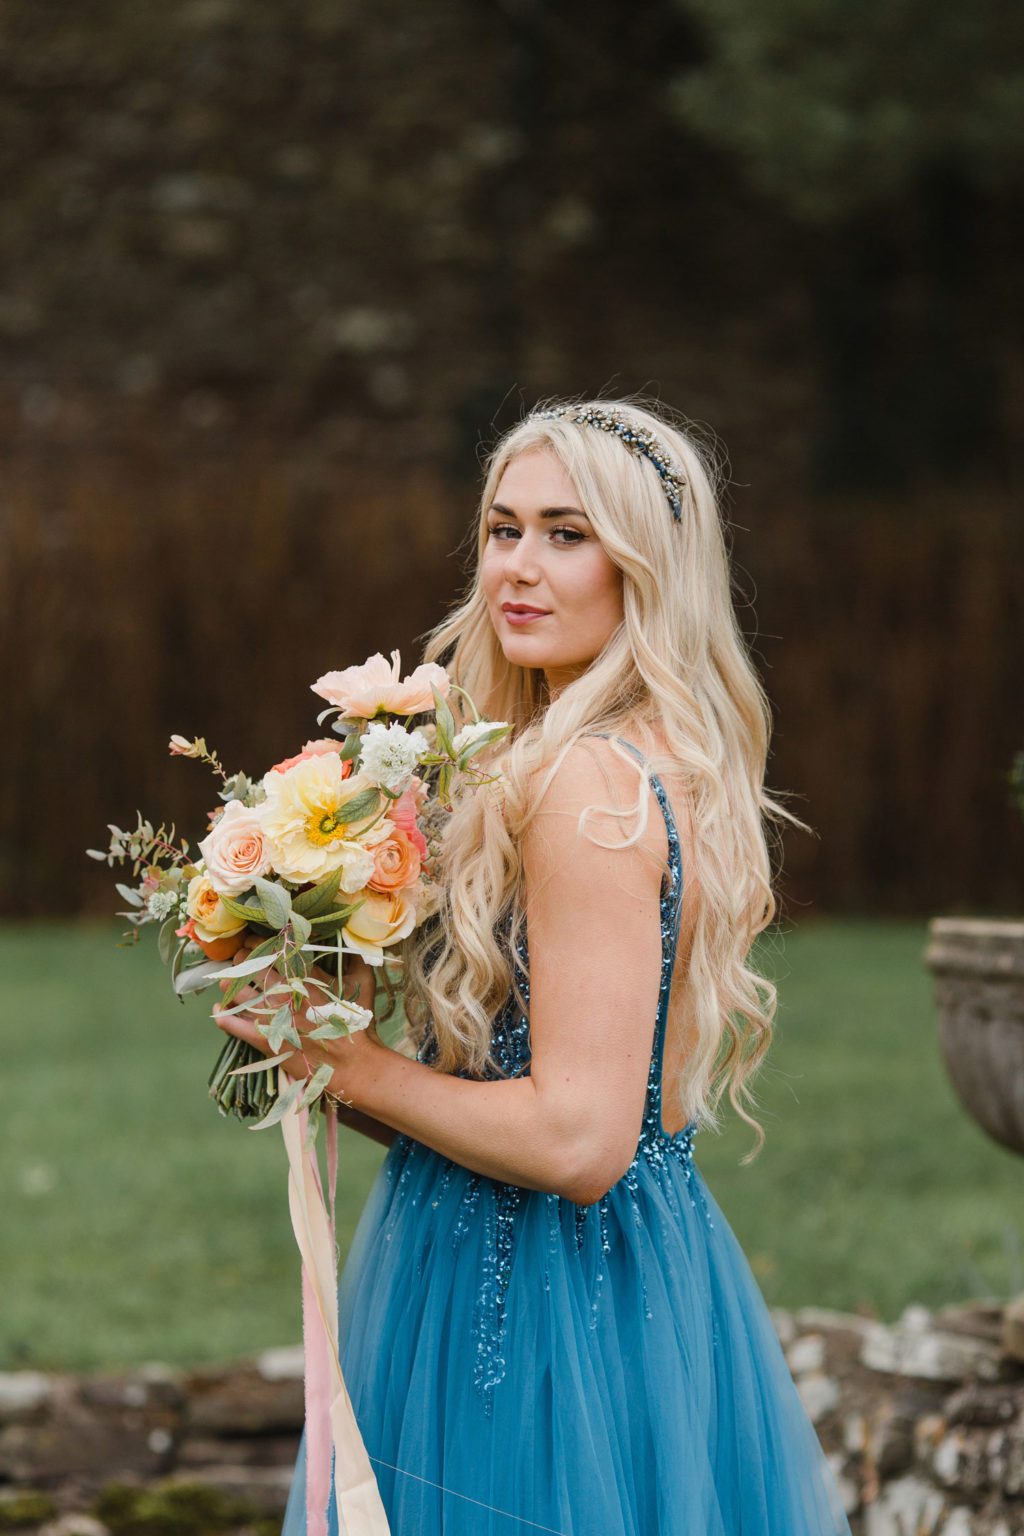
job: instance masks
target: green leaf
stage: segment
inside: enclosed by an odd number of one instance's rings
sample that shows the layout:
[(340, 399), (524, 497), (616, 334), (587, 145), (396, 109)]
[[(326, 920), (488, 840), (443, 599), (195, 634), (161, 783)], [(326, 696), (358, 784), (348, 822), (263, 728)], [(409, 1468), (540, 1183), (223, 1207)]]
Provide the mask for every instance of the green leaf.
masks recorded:
[(348, 761), (354, 759), (361, 749), (362, 739), (358, 732), (353, 731), (347, 737), (339, 755), (342, 761)]
[(452, 741), (455, 733), (455, 723), (453, 715), (449, 707), (437, 689), (432, 686), (432, 692), (434, 700), (438, 747), (449, 757), (454, 756)]
[(289, 1059), (293, 1053), (289, 1051), (268, 1058), (262, 1056), (257, 1060), (234, 1069), (226, 1076), (235, 1077), (252, 1074), (274, 1068)]
[(306, 1033), (308, 1039), (315, 1040), (332, 1040), (345, 1037), (350, 1033), (347, 1026), (329, 1021)]
[(380, 792), (374, 787), (370, 787), (357, 794), (336, 809), (333, 816), (337, 825), (346, 826), (374, 815), (380, 807)]
[[(249, 958), (253, 959), (262, 958), (264, 962), (272, 964), (280, 949), (280, 940), (276, 933), (250, 951)], [(232, 965), (231, 975), (233, 979), (224, 996), (225, 1005), (233, 1002), (246, 983), (248, 973), (239, 974), (238, 969)]]
[(141, 896), (137, 890), (120, 882), (116, 882), (115, 887), (120, 896), (134, 907), (143, 907), (145, 904), (145, 899)]
[(464, 768), (473, 756), (485, 748), (507, 735), (509, 727), (505, 726), (498, 726), (484, 735), (460, 753), (458, 759), (460, 768)]
[(174, 988), (177, 995), (181, 997), (204, 989), (219, 978), (221, 962), (207, 960), (201, 964), (179, 972), (174, 980)]
[(211, 972), (213, 979), (220, 979), (233, 980), (239, 977), (247, 977), (267, 968), (268, 963), (266, 957), (257, 955), (254, 950), (246, 959), (224, 968), (222, 962), (209, 962), (218, 968), (215, 972)]
[(312, 919), (312, 925), (319, 937), (326, 931), (334, 931), (325, 926), (336, 921), (343, 924), (365, 903), (365, 897), (357, 901), (319, 916)]
[(161, 960), (166, 964), (170, 964), (173, 960), (176, 938), (176, 930), (179, 920), (175, 915), (167, 918), (161, 926), (158, 935), (158, 950)]
[(188, 940), (183, 938), (180, 943), (175, 953), (171, 963), (171, 980), (173, 985), (182, 967), (184, 954), (188, 946)]
[(292, 900), (292, 910), (308, 918), (312, 918), (322, 912), (329, 910), (335, 898), (342, 876), (343, 871), (340, 867), (314, 886), (297, 894)]
[(261, 1030), (272, 1050), (276, 1052), (280, 1050), (284, 1040), (289, 1037), (294, 1045), (301, 1045), (293, 1027), (291, 1005), (286, 1003), (277, 1009), (267, 1024), (261, 1026)]
[(313, 924), (318, 938), (326, 938), (338, 933), (345, 927), (353, 909), (346, 909), (342, 912), (327, 914), (322, 918), (314, 919)]
[(305, 916), (293, 910), (290, 919), (292, 931), (300, 948), (309, 940), (312, 932), (312, 923)]
[(258, 877), (255, 882), (256, 889), (261, 899), (267, 922), (279, 931), (286, 927), (290, 919), (292, 908), (291, 896), (285, 888), (275, 883)]
[(305, 1086), (304, 1081), (296, 1079), (290, 1082), (279, 1096), (271, 1109), (263, 1119), (248, 1128), (256, 1132), (268, 1128), (278, 1123), (296, 1104), (301, 1096)]
[(230, 914), (247, 923), (257, 923), (263, 926), (269, 926), (267, 914), (261, 906), (254, 904), (247, 904), (239, 902), (229, 896), (220, 896), (222, 904)]
[(315, 1146), (318, 1132), (322, 1100), (318, 1100), (309, 1108), (305, 1148), (307, 1152)]
[(315, 1100), (319, 1099), (333, 1077), (334, 1068), (328, 1063), (324, 1063), (313, 1075), (305, 1085), (305, 1089), (299, 1101), (299, 1108), (308, 1108)]

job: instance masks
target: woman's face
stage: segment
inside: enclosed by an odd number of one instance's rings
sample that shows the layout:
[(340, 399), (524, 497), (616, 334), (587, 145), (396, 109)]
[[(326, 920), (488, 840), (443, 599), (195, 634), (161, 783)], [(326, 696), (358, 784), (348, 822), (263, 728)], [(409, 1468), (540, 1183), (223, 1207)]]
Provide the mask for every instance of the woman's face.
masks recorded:
[(573, 484), (558, 458), (547, 449), (532, 449), (517, 454), (505, 468), (487, 514), (487, 538), (482, 564), (482, 580), (490, 617), (507, 660), (514, 665), (543, 669), (552, 696), (588, 669), (623, 619), (622, 575), (594, 534)]

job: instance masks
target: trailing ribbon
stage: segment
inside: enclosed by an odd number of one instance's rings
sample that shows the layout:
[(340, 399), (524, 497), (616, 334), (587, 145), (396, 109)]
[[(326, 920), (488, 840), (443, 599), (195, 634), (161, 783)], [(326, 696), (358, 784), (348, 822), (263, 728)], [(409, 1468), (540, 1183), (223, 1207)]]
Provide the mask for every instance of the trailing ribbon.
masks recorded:
[(307, 1441), (307, 1536), (327, 1536), (327, 1508), (331, 1497), (333, 1456), (333, 1495), (340, 1536), (390, 1536), (390, 1530), (370, 1461), (361, 1437), (341, 1370), (338, 1349), (337, 1280), (332, 1213), (337, 1162), (337, 1117), (328, 1115), (328, 1170), (330, 1210), (324, 1196), (314, 1146), (306, 1146), (307, 1115), (292, 1108), (280, 1121), (289, 1163), (289, 1203), (295, 1237), (302, 1257)]

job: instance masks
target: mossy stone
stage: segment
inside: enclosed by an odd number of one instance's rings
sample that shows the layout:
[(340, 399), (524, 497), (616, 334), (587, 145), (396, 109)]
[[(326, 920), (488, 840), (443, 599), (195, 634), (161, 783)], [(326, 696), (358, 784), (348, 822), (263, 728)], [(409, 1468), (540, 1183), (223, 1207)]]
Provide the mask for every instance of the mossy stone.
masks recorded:
[(11, 1494), (0, 1495), (0, 1531), (14, 1531), (24, 1527), (33, 1526), (52, 1518), (57, 1512), (55, 1501), (47, 1494), (39, 1491), (25, 1490)]
[(139, 1488), (117, 1483), (107, 1485), (94, 1503), (94, 1513), (107, 1527), (112, 1536), (215, 1536), (251, 1521), (256, 1512), (250, 1503), (199, 1483), (163, 1482), (147, 1488)]

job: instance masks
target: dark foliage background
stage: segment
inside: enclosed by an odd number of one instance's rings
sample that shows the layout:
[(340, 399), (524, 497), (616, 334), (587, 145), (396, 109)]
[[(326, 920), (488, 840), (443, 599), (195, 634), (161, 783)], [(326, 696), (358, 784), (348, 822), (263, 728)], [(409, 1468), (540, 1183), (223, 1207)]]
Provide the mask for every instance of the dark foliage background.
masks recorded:
[(317, 705), (307, 686), (320, 671), (399, 644), (406, 658), (462, 584), (458, 546), (473, 512), (480, 449), (524, 407), (545, 394), (647, 391), (713, 428), (729, 451), (740, 606), (779, 720), (770, 777), (820, 835), (787, 840), (789, 909), (1019, 910), (1024, 899), (1024, 832), (1009, 804), (1005, 775), (1023, 739), (1021, 466), (1024, 349), (1019, 299), (1021, 22), (1006, 6), (876, 0), (857, 8), (748, 0), (544, 5), (538, 0), (172, 0), (157, 9), (118, 0), (9, 0), (0, 13), (0, 501), (7, 737), (0, 763), (0, 871), (9, 914), (105, 908), (108, 879), (79, 855), (137, 807), (195, 819), (210, 795), (199, 769), (164, 757), (169, 732), (205, 732), (229, 763), (260, 769), (310, 733)]

